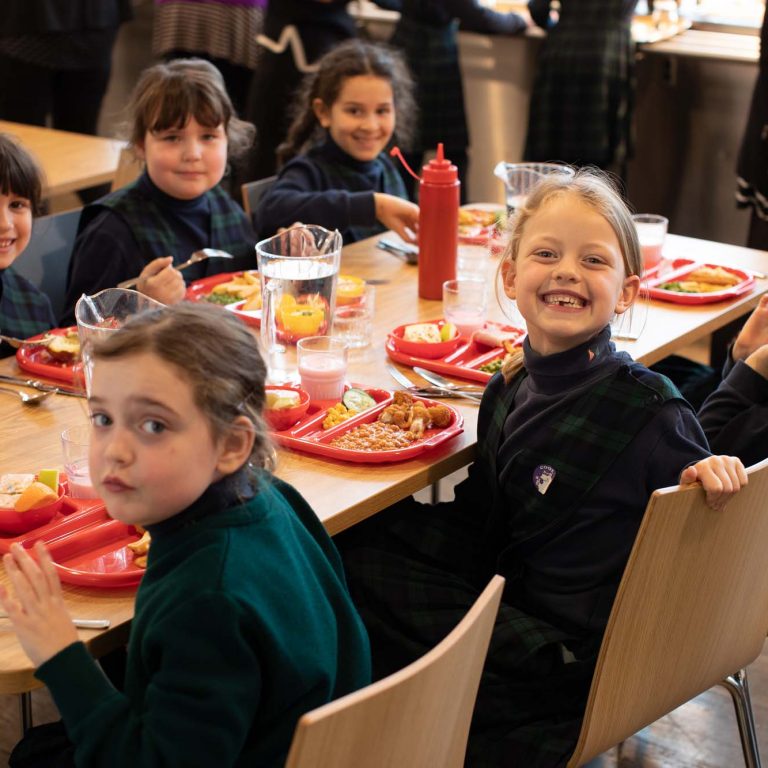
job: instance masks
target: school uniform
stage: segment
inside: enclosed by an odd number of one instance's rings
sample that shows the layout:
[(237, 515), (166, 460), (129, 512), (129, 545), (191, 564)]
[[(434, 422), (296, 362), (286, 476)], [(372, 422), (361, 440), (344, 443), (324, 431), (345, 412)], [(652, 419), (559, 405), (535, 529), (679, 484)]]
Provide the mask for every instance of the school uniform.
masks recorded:
[(214, 484), (185, 511), (149, 528), (152, 538), (147, 571), (138, 590), (130, 637), (124, 693), (114, 689), (80, 642), (73, 643), (38, 668), (36, 675), (51, 691), (75, 748), (76, 764), (114, 768), (156, 765), (201, 766), (283, 766), (297, 720), (303, 713), (367, 684), (370, 676), (369, 648), (364, 630), (347, 593), (339, 557), (314, 512), (292, 487), (264, 473), (256, 496), (243, 504), (236, 501), (224, 483)]
[[(0, 271), (0, 333), (18, 338), (26, 338), (49, 330), (57, 325), (49, 298), (29, 281), (14, 271), (12, 266)], [(15, 349), (5, 342), (0, 342), (0, 358), (15, 354)]]
[(535, 22), (548, 31), (539, 56), (531, 99), (524, 160), (545, 162), (557, 161), (581, 165), (593, 164), (604, 169), (623, 162), (628, 151), (633, 85), (633, 68), (634, 46), (631, 39), (631, 20), (637, 0), (562, 0), (558, 24), (549, 26), (549, 0), (530, 0), (529, 9)]
[(564, 766), (575, 744), (604, 627), (647, 502), (654, 489), (677, 483), (682, 468), (709, 455), (706, 440), (692, 410), (669, 382), (615, 350), (607, 327), (597, 337), (567, 352), (543, 357), (525, 344), (525, 369), (508, 384), (497, 374), (487, 386), (478, 418), (478, 457), (453, 501), (428, 507), (409, 499), (338, 538), (353, 596), (371, 637), (375, 678), (423, 655), (454, 627), (495, 572), (504, 576), (507, 582), (479, 692), (468, 745), (467, 766)]
[(746, 467), (768, 458), (768, 380), (741, 360), (732, 365), (726, 362), (723, 380), (718, 388), (705, 401), (698, 413), (700, 421), (714, 453), (738, 456)]
[(84, 208), (78, 226), (78, 231), (69, 267), (63, 324), (73, 323), (75, 303), (83, 293), (92, 294), (139, 275), (145, 266), (155, 258), (172, 255), (174, 264), (185, 262), (194, 251), (206, 247), (222, 249), (237, 257), (232, 260), (210, 259), (191, 266), (182, 273), (187, 282), (224, 271), (255, 268), (255, 235), (246, 214), (218, 185), (199, 197), (189, 200), (182, 200), (169, 196), (159, 189), (145, 172), (138, 180)]
[(407, 199), (403, 183), (390, 158), (383, 152), (371, 161), (359, 161), (342, 150), (329, 136), (323, 143), (292, 159), (281, 171), (278, 178), (261, 200), (254, 217), (259, 239), (273, 236), (279, 227), (288, 227), (298, 221), (340, 231), (345, 245), (383, 232), (386, 228), (376, 220), (374, 193), (379, 192)]

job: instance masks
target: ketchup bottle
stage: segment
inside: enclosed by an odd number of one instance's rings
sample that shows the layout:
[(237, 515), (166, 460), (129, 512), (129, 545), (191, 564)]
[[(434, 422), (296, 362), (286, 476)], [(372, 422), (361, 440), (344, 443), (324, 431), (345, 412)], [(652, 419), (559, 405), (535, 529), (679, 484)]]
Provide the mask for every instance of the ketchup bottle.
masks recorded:
[[(436, 157), (422, 168), (422, 176), (418, 177), (405, 165), (410, 173), (420, 180), (419, 202), (418, 261), (418, 293), (421, 298), (437, 300), (442, 299), (442, 285), (444, 281), (455, 279), (458, 244), (458, 213), (460, 201), (460, 186), (457, 167), (444, 157), (444, 144), (438, 143)], [(399, 150), (395, 147), (391, 154), (400, 156)]]

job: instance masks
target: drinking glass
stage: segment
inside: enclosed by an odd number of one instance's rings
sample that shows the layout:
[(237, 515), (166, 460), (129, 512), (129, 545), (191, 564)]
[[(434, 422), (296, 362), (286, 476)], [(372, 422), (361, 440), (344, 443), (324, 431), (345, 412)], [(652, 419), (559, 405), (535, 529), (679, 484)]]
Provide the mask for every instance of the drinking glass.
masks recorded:
[(76, 498), (95, 498), (96, 494), (91, 481), (89, 467), (90, 425), (79, 425), (62, 430), (61, 437), (65, 473), (67, 478), (69, 496)]
[(333, 335), (346, 341), (350, 349), (359, 349), (369, 346), (372, 339), (373, 321), (375, 306), (375, 289), (373, 285), (366, 284), (360, 296), (350, 303), (337, 304), (333, 318)]
[(572, 177), (575, 172), (573, 168), (565, 165), (554, 163), (507, 163), (502, 161), (498, 163), (494, 169), (494, 175), (501, 179), (505, 186), (505, 196), (508, 214), (513, 215), (517, 208), (523, 205), (531, 189), (543, 178), (548, 174), (557, 173)]
[(86, 387), (86, 391), (90, 396), (93, 363), (91, 351), (93, 342), (103, 339), (120, 328), (132, 316), (165, 306), (143, 294), (133, 290), (117, 288), (109, 288), (90, 296), (83, 294), (76, 303), (75, 314), (81, 348)]
[(632, 216), (638, 235), (643, 261), (644, 271), (647, 272), (659, 264), (662, 257), (662, 251), (667, 232), (668, 219), (663, 216), (654, 214), (637, 214)]
[(310, 401), (339, 401), (343, 394), (348, 362), (348, 343), (342, 339), (328, 336), (304, 337), (297, 342), (298, 367), (302, 388), (310, 395)]
[(342, 241), (339, 231), (331, 232), (319, 226), (302, 226), (289, 229), (256, 245), (257, 261), (262, 280), (262, 311), (261, 338), (267, 360), (269, 384), (282, 384), (296, 379), (296, 371), (293, 356), (286, 347), (304, 338), (326, 334), (331, 330)]
[(461, 279), (443, 282), (443, 316), (445, 321), (455, 325), (460, 336), (470, 338), (473, 332), (484, 327), (486, 317), (488, 296), (487, 284), (485, 280)]

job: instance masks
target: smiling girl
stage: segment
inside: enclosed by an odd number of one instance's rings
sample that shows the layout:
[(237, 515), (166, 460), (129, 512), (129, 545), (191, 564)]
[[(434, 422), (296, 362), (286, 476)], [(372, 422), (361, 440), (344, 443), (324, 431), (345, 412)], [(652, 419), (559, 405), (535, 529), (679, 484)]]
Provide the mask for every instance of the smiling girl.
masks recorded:
[[(242, 154), (251, 145), (254, 128), (236, 117), (219, 71), (210, 63), (197, 59), (180, 59), (146, 69), (137, 83), (129, 108), (132, 118), (130, 144), (146, 166), (140, 179), (86, 207), (82, 212), (68, 277), (67, 296), (63, 322), (72, 322), (75, 304), (82, 293), (90, 294), (140, 275), (138, 290), (167, 305), (183, 299), (186, 282), (220, 271), (255, 267), (255, 236), (244, 212), (219, 185), (227, 168), (228, 158)], [(224, 249), (236, 257), (235, 261), (209, 260), (186, 269), (183, 275), (172, 266), (187, 260), (193, 252), (205, 247)]]
[[(110, 516), (126, 524), (144, 526), (152, 536), (147, 569), (137, 593), (129, 642), (124, 691), (113, 687), (80, 642), (64, 603), (56, 569), (41, 543), (33, 557), (18, 545), (3, 560), (14, 593), (0, 586), (0, 599), (39, 678), (51, 691), (75, 749), (75, 764), (92, 768), (133, 768), (137, 766), (283, 766), (297, 720), (303, 713), (368, 683), (370, 674), (369, 643), (348, 594), (338, 554), (318, 518), (297, 491), (268, 472), (271, 450), (263, 420), (265, 366), (252, 333), (236, 318), (211, 306), (186, 303), (139, 315), (95, 348), (90, 408), (92, 424), (89, 472)], [(64, 765), (57, 761), (39, 756), (37, 765)]]
[(340, 230), (345, 244), (391, 229), (413, 243), (418, 224), (418, 207), (410, 202), (399, 174), (385, 152), (392, 142), (396, 127), (399, 142), (409, 140), (414, 109), (410, 76), (400, 56), (389, 48), (353, 39), (340, 45), (319, 60), (319, 69), (307, 78), (297, 101), (299, 111), (290, 129), (285, 143), (278, 148), (279, 160), (287, 163), (258, 206), (256, 220), (259, 237), (267, 237), (297, 221)]
[[(26, 338), (50, 329), (56, 324), (49, 298), (27, 280), (13, 270), (11, 266), (29, 244), (32, 231), (33, 214), (38, 212), (41, 200), (42, 174), (37, 164), (28, 152), (11, 136), (0, 133), (0, 333), (19, 338)], [(15, 351), (8, 343), (0, 342), (0, 357), (11, 356)]]
[(529, 330), (520, 357), (511, 358), (487, 386), (479, 412), (477, 457), (467, 480), (455, 488), (455, 500), (429, 507), (409, 499), (350, 533), (341, 544), (353, 594), (371, 636), (375, 676), (383, 675), (423, 654), (459, 621), (494, 572), (506, 577), (506, 587), (480, 688), (469, 740), (466, 766), (562, 766), (575, 745), (602, 636), (622, 574), (651, 492), (662, 487), (698, 481), (704, 486), (710, 506), (719, 511), (747, 479), (739, 459), (712, 455), (692, 409), (670, 382), (617, 351), (610, 339), (610, 318), (628, 310), (638, 294), (642, 267), (637, 236), (629, 211), (606, 176), (579, 170), (572, 179), (553, 173), (532, 192), (514, 220), (509, 246), (500, 264), (501, 289), (516, 302)]

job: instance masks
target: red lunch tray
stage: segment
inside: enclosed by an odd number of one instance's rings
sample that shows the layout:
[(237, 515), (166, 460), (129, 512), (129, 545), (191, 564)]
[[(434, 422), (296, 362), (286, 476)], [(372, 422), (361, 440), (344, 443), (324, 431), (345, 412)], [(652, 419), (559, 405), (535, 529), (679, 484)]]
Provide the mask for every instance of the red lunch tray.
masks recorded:
[[(243, 271), (222, 273), (206, 277), (189, 284), (184, 298), (191, 301), (199, 301), (208, 296), (216, 285), (232, 280), (236, 276), (243, 275)], [(246, 301), (242, 300), (225, 305), (218, 305), (225, 309), (232, 312), (248, 325), (259, 328), (261, 320), (261, 310), (249, 311), (243, 311), (239, 309)]]
[[(359, 387), (364, 389), (376, 401), (377, 405), (333, 427), (323, 430), (322, 424), (331, 404), (327, 403), (311, 403), (307, 415), (289, 429), (271, 432), (272, 439), (283, 447), (343, 461), (359, 463), (384, 463), (410, 459), (454, 437), (463, 431), (463, 417), (454, 407), (446, 406), (452, 413), (451, 423), (443, 428), (426, 430), (424, 437), (402, 449), (374, 451), (360, 451), (329, 445), (333, 439), (362, 424), (376, 421), (379, 415), (393, 400), (393, 394), (387, 390)], [(445, 404), (422, 398), (413, 398), (429, 407)]]
[[(489, 363), (506, 355), (506, 350), (502, 347), (489, 347), (474, 341), (463, 343), (451, 352), (443, 357), (431, 359), (413, 356), (397, 350), (390, 334), (386, 343), (386, 351), (390, 358), (396, 362), (409, 366), (418, 366), (434, 372), (485, 383), (494, 375), (480, 370), (479, 366)], [(519, 334), (514, 344), (520, 346), (525, 336), (525, 330), (487, 320), (483, 328), (501, 332)]]
[(133, 553), (125, 546), (141, 537), (134, 527), (109, 518), (103, 502), (99, 499), (76, 499), (65, 495), (61, 509), (50, 522), (21, 534), (0, 534), (0, 553), (8, 553), (12, 544), (19, 543), (27, 549), (32, 548), (37, 541), (43, 541), (51, 554), (56, 569), (63, 582), (78, 585), (105, 588), (132, 587), (138, 585), (146, 570), (133, 564)]
[[(713, 303), (735, 298), (750, 290), (755, 284), (754, 276), (742, 270), (720, 265), (699, 263), (689, 259), (680, 258), (672, 261), (660, 276), (657, 269), (653, 277), (648, 280), (646, 291), (651, 298), (680, 304), (695, 305)], [(661, 284), (684, 279), (693, 271), (704, 266), (713, 267), (721, 266), (725, 270), (742, 280), (741, 282), (726, 287), (722, 290), (698, 293), (687, 293), (669, 290), (659, 287)]]
[[(36, 376), (49, 378), (71, 384), (75, 384), (76, 372), (82, 371), (82, 363), (70, 364), (59, 362), (52, 358), (44, 346), (22, 346), (16, 352), (16, 359), (20, 368)], [(31, 337), (32, 340), (41, 338), (48, 334), (63, 335), (75, 327), (53, 329), (45, 334), (41, 334)]]

